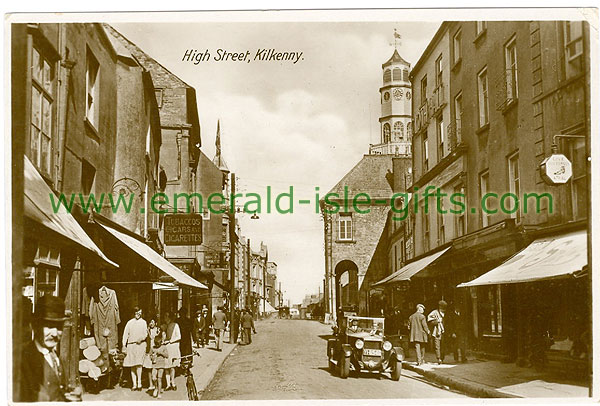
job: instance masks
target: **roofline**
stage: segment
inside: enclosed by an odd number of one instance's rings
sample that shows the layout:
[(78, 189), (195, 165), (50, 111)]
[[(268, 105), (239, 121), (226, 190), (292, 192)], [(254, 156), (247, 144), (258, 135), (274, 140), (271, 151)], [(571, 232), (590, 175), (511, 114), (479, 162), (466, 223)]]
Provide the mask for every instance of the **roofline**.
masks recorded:
[(425, 61), (430, 55), (434, 48), (438, 43), (445, 32), (449, 30), (451, 24), (456, 22), (454, 21), (445, 21), (441, 23), (441, 24), (419, 59), (412, 69), (410, 75), (411, 79), (413, 76), (415, 71), (419, 71), (419, 70), (425, 62)]
[(138, 49), (144, 54), (154, 61), (155, 62), (162, 68), (175, 77), (180, 81), (186, 86), (193, 89), (193, 86), (190, 85), (182, 79), (177, 75), (172, 72), (157, 60), (147, 53), (141, 48), (130, 40), (115, 28), (111, 25), (107, 23), (99, 23), (109, 27), (117, 33), (119, 34), (119, 36), (132, 45)]

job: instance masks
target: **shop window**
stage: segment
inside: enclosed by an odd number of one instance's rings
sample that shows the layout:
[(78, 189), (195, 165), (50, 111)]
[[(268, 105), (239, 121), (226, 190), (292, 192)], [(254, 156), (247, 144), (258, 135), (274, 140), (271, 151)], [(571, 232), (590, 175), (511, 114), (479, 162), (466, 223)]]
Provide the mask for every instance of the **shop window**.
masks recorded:
[(480, 314), (480, 325), (483, 331), (483, 335), (494, 336), (498, 336), (502, 335), (503, 328), (502, 317), (501, 288), (498, 284), (494, 286), (480, 288), (483, 294), (479, 296), (479, 301), (481, 306), (479, 316)]
[(54, 121), (54, 113), (55, 71), (54, 64), (46, 57), (40, 49), (32, 47), (31, 80), (31, 120), (28, 156), (41, 173), (52, 178), (52, 148)]

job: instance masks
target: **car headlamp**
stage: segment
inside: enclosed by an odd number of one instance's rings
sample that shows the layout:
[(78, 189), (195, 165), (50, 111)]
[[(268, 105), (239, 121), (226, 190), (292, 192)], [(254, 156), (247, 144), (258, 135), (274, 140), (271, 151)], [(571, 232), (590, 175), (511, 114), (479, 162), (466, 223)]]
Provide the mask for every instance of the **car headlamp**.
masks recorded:
[(389, 341), (385, 341), (383, 344), (383, 349), (386, 351), (390, 351), (392, 349), (392, 345)]
[(364, 346), (364, 341), (362, 339), (358, 339), (355, 341), (355, 345), (356, 349), (360, 349), (359, 350), (363, 348)]

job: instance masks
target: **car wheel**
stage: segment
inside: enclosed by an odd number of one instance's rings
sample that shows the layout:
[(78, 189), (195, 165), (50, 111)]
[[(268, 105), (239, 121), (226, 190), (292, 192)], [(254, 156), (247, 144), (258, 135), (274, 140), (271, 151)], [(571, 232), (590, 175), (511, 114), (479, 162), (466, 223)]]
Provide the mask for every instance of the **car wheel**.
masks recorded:
[(350, 372), (350, 358), (342, 357), (341, 357), (339, 366), (340, 368), (340, 378), (345, 379), (349, 376)]
[(395, 365), (392, 370), (391, 373), (391, 379), (394, 381), (399, 381), (401, 375), (402, 365), (402, 361), (396, 360)]

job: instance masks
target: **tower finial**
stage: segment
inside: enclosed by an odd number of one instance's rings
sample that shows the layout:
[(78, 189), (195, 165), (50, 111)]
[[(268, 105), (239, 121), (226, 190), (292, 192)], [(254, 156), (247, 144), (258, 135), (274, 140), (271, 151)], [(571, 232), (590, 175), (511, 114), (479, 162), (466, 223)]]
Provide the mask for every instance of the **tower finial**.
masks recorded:
[(396, 51), (398, 50), (398, 46), (401, 45), (401, 35), (399, 34), (398, 33), (396, 29), (394, 29), (394, 46)]

